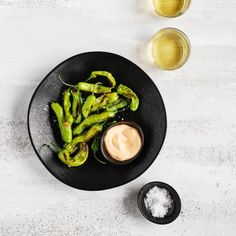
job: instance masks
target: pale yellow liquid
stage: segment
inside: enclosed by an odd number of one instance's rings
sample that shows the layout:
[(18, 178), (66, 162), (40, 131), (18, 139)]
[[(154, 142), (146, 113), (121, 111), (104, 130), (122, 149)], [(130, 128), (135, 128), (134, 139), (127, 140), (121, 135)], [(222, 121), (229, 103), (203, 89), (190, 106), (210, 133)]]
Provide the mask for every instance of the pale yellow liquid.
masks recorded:
[(153, 4), (156, 12), (161, 15), (164, 16), (169, 17), (173, 17), (178, 15), (181, 14), (182, 9), (183, 11), (187, 9), (184, 9), (188, 7), (186, 6), (190, 4), (185, 2), (189, 2), (191, 1), (183, 0), (153, 0)]
[(182, 56), (183, 52), (182, 46), (176, 38), (170, 35), (164, 35), (154, 42), (153, 47), (153, 57), (156, 63), (161, 67), (166, 68), (170, 68), (176, 65), (180, 60)]
[(190, 45), (188, 39), (183, 34), (183, 33), (170, 28), (162, 30), (154, 36), (150, 43), (151, 47), (151, 53), (153, 61), (154, 64), (160, 68), (169, 70), (176, 69), (182, 66), (186, 61), (189, 55), (190, 49)]

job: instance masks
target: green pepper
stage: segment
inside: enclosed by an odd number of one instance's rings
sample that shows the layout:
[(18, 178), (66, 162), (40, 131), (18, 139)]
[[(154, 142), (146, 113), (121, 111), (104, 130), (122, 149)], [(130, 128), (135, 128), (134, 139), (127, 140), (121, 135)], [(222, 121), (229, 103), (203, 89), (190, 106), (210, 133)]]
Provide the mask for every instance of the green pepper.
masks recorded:
[(73, 131), (74, 136), (75, 135), (78, 135), (82, 133), (86, 128), (92, 126), (94, 124), (103, 122), (110, 118), (114, 117), (115, 116), (115, 112), (103, 112), (103, 113), (91, 115), (80, 123), (78, 126), (77, 125)]
[(115, 92), (111, 93), (105, 94), (97, 98), (93, 105), (93, 106), (91, 110), (93, 112), (94, 112), (103, 108), (107, 105), (112, 103), (116, 101), (119, 97), (117, 93)]
[(86, 92), (90, 92), (98, 94), (110, 93), (111, 92), (111, 88), (98, 84), (95, 84), (83, 82), (79, 82), (77, 86), (79, 90)]
[(95, 101), (96, 99), (95, 95), (94, 94), (90, 94), (92, 95), (89, 95), (85, 101), (83, 106), (82, 109), (82, 113), (85, 119), (86, 118), (87, 118)]
[(72, 99), (73, 97), (72, 102), (72, 115), (74, 119), (74, 123), (77, 124), (79, 124), (81, 122), (82, 118), (81, 110), (82, 106), (82, 100), (80, 92), (78, 89), (73, 88), (72, 90), (71, 88)]
[(119, 99), (113, 103), (106, 106), (106, 111), (119, 111), (117, 110), (127, 107), (125, 106), (129, 106), (129, 101), (127, 99), (121, 98)]
[(77, 118), (75, 119), (74, 123), (77, 124), (81, 123), (82, 119), (82, 114), (78, 114)]
[(93, 153), (94, 158), (99, 162), (102, 164), (106, 164), (107, 163), (101, 160), (97, 157), (97, 152), (98, 152), (100, 147), (100, 143), (101, 137), (97, 137), (99, 136), (96, 137), (95, 136), (91, 145), (91, 149)]
[(61, 134), (62, 140), (67, 143), (70, 143), (72, 140), (72, 129), (71, 127), (72, 123), (66, 120), (64, 116), (63, 108), (61, 107), (59, 103), (52, 102), (51, 105), (51, 107), (55, 114), (57, 118)]
[(88, 81), (93, 78), (96, 78), (98, 76), (102, 76), (106, 77), (112, 87), (115, 87), (116, 85), (116, 81), (112, 74), (110, 72), (104, 71), (93, 71), (90, 76), (86, 81)]
[(65, 147), (65, 149), (71, 153), (73, 153), (76, 149), (78, 144), (82, 142), (89, 142), (89, 141), (103, 130), (103, 127), (104, 123), (100, 124), (96, 124), (91, 127), (87, 132), (78, 136), (73, 139), (71, 143), (67, 144)]
[(70, 111), (71, 105), (70, 98), (71, 94), (69, 89), (68, 89), (64, 92), (63, 99), (63, 106), (65, 114), (65, 120), (70, 123), (72, 124), (73, 122), (73, 117)]
[(126, 98), (130, 100), (131, 100), (130, 107), (130, 108), (132, 111), (136, 111), (138, 109), (139, 103), (139, 99), (135, 92), (125, 85), (121, 84), (120, 84), (117, 88), (117, 93), (124, 96)]
[(71, 157), (71, 153), (67, 150), (65, 149), (60, 152), (59, 152), (58, 156), (61, 161), (69, 167), (76, 167), (81, 165), (84, 164), (88, 157), (89, 152), (89, 148), (87, 144), (85, 142), (81, 142), (79, 145), (79, 151), (73, 156), (75, 157)]

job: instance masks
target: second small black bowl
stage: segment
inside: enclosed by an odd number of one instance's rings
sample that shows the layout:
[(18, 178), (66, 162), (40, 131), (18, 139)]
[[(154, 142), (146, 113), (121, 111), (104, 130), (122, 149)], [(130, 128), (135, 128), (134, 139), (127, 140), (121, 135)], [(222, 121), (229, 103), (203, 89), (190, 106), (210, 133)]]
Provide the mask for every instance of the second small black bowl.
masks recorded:
[[(120, 121), (108, 127), (105, 131), (102, 136), (101, 143), (101, 150), (103, 155), (110, 163), (118, 165), (124, 165), (129, 163), (135, 160), (139, 155), (142, 150), (144, 143), (144, 135), (142, 130), (138, 124), (134, 122), (128, 121)], [(130, 159), (125, 161), (119, 161), (113, 158), (112, 157), (108, 152), (106, 148), (105, 141), (104, 143), (104, 138), (108, 130), (112, 127), (123, 124), (124, 124), (134, 128), (137, 130), (140, 136), (141, 140), (141, 145), (140, 149), (136, 155)]]
[[(181, 202), (180, 198), (178, 194), (175, 190), (174, 188), (167, 184), (162, 182), (151, 182), (143, 186), (139, 192), (137, 201), (139, 209), (143, 216), (150, 221), (157, 224), (166, 224), (170, 223), (176, 219), (180, 213), (181, 209)], [(168, 191), (173, 201), (172, 207), (169, 209), (167, 215), (163, 218), (161, 218), (153, 217), (150, 211), (147, 210), (145, 206), (144, 199), (145, 198), (148, 191), (154, 186), (165, 189)]]

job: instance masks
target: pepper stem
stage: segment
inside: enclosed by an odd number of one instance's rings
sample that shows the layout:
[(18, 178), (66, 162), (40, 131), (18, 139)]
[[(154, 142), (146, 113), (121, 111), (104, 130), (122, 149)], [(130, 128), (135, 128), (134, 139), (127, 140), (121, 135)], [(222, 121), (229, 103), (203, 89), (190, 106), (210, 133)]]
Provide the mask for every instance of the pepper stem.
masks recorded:
[(65, 85), (70, 87), (74, 87), (75, 88), (77, 86), (69, 84), (64, 81), (61, 77), (60, 74), (58, 77), (61, 82)]
[[(52, 152), (57, 154), (62, 151), (62, 149), (58, 147), (58, 146), (53, 143), (49, 142), (51, 143), (45, 144), (43, 144), (40, 149), (39, 151), (43, 150), (41, 149), (45, 147), (46, 147), (50, 149)], [(54, 148), (55, 149), (52, 148), (53, 146)]]

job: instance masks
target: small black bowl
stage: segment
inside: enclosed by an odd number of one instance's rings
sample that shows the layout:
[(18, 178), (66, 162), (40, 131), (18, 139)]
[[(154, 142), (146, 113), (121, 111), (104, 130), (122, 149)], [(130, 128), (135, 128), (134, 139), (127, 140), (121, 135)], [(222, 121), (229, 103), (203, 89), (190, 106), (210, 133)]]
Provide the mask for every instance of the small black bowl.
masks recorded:
[[(173, 188), (169, 185), (165, 183), (161, 182), (150, 182), (142, 187), (138, 195), (137, 201), (139, 209), (143, 216), (150, 221), (157, 224), (167, 224), (172, 222), (177, 218), (180, 213), (181, 209), (181, 201), (179, 196), (175, 189)], [(145, 206), (144, 199), (145, 198), (148, 191), (154, 186), (165, 189), (168, 191), (173, 201), (172, 207), (169, 210), (167, 214), (164, 218), (160, 218), (154, 217), (152, 216), (150, 211), (147, 210)]]
[[(144, 143), (144, 135), (142, 130), (138, 124), (134, 122), (128, 121), (120, 121), (108, 127), (103, 134), (101, 140), (101, 145), (100, 143), (102, 153), (106, 160), (113, 164), (120, 165), (124, 165), (129, 163), (135, 160), (139, 155), (142, 150)], [(109, 129), (114, 127), (118, 125), (123, 125), (121, 124), (127, 125), (136, 129), (138, 132), (140, 136), (141, 140), (141, 146), (138, 152), (135, 156), (128, 160), (124, 161), (119, 161), (113, 158), (108, 152), (106, 148), (105, 141), (104, 143), (104, 138), (106, 134)]]

